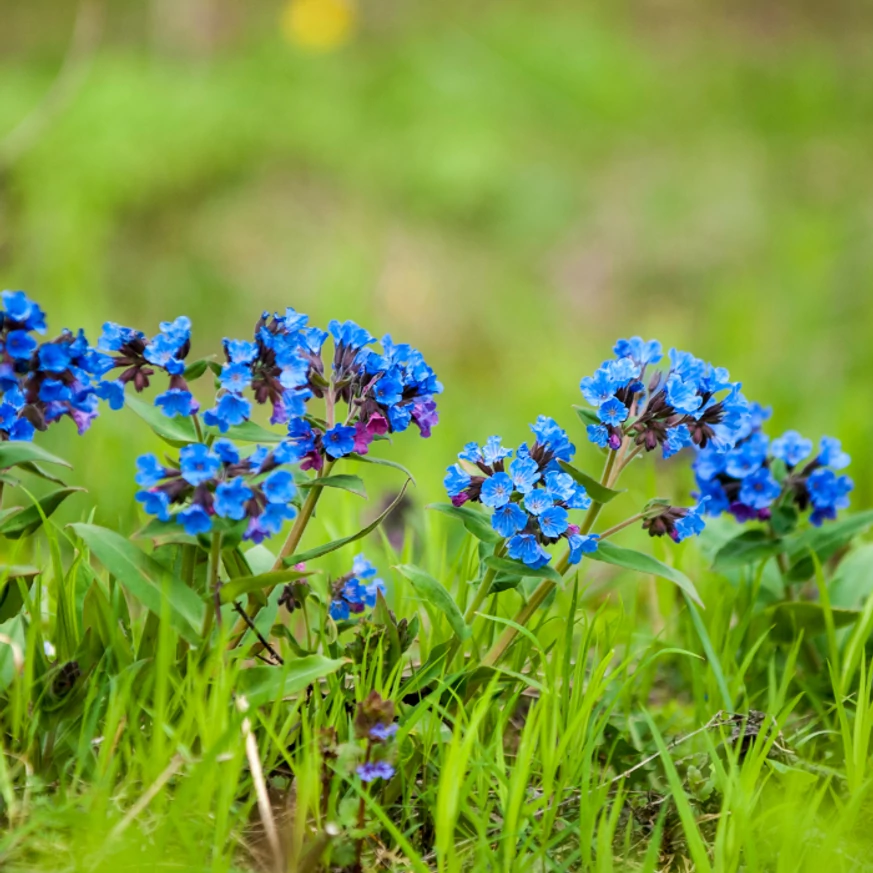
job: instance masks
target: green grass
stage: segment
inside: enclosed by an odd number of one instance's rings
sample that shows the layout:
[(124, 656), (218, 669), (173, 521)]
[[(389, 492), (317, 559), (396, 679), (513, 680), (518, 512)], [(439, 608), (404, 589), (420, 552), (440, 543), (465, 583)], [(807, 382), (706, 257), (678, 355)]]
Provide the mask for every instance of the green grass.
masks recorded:
[[(718, 10), (588, 9), (504, 2), (472, 12), (455, 6), (366, 9), (360, 36), (343, 52), (312, 57), (283, 44), (266, 12), (235, 43), (203, 59), (160, 56), (113, 6), (108, 38), (71, 103), (0, 179), (0, 275), (3, 287), (24, 288), (48, 309), (51, 327), (84, 325), (92, 336), (107, 318), (154, 332), (159, 321), (185, 312), (195, 321), (194, 356), (213, 352), (222, 336), (246, 336), (260, 311), (294, 305), (320, 323), (347, 317), (420, 346), (445, 383), (440, 424), (430, 441), (396, 439), (391, 456), (412, 469), (418, 482), (400, 555), (375, 533), (360, 545), (381, 567), (397, 619), (420, 620), (420, 634), (402, 662), (392, 662), (374, 639), (308, 694), (294, 649), (308, 634), (298, 613), (277, 642), (287, 664), (270, 679), (284, 689), (248, 712), (288, 869), (308, 873), (326, 851), (338, 866), (353, 861), (361, 788), (353, 772), (352, 709), (371, 689), (398, 701), (397, 777), (364, 795), (366, 870), (474, 871), (853, 871), (871, 868), (871, 543), (828, 562), (814, 598), (823, 604), (821, 632), (803, 634), (766, 611), (786, 595), (774, 562), (715, 573), (712, 558), (736, 529), (713, 522), (698, 545), (651, 544), (654, 554), (693, 578), (706, 607), (695, 615), (671, 584), (588, 561), (541, 609), (496, 672), (468, 676), (523, 604), (519, 591), (488, 598), (462, 647), (441, 609), (392, 566), (417, 564), (468, 610), (479, 568), (476, 545), (455, 523), (420, 507), (443, 497), (438, 481), (462, 444), (501, 432), (512, 445), (529, 436), (523, 423), (547, 412), (572, 429), (578, 381), (601, 361), (618, 335), (653, 335), (727, 366), (752, 398), (774, 406), (774, 428), (838, 434), (853, 457), (854, 506), (871, 506), (873, 425), (864, 393), (873, 363), (873, 250), (870, 246), (872, 65), (860, 21), (851, 40), (830, 10), (828, 27), (761, 38), (760, 22)], [(131, 534), (143, 523), (132, 501), (134, 457), (161, 445), (131, 411), (103, 415), (86, 441), (62, 424), (47, 435), (46, 447), (75, 462), (70, 482), (81, 487), (33, 540), (2, 542), (2, 565), (33, 563), (43, 571), (25, 603), (31, 619), (2, 625), (16, 646), (0, 643), (0, 867), (9, 871), (254, 870), (272, 866), (237, 702), (249, 666), (224, 655), (220, 638), (194, 648), (178, 644), (167, 615), (149, 618), (65, 525), (86, 519)], [(67, 19), (57, 9), (37, 22), (18, 11), (15, 50), (0, 61), (0, 139), (40, 101), (56, 75)], [(394, 471), (366, 468), (371, 503), (334, 491), (307, 532), (306, 548), (358, 531), (402, 481)], [(627, 506), (661, 493), (686, 501), (691, 478), (654, 464), (627, 476)], [(316, 590), (348, 569), (356, 544), (317, 560)], [(65, 693), (58, 669), (76, 655), (85, 674)], [(600, 460), (577, 429), (581, 467)], [(853, 628), (834, 625), (841, 608), (862, 610)], [(309, 628), (330, 652), (330, 628)], [(41, 655), (46, 638), (58, 651), (56, 664)], [(603, 527), (623, 518), (610, 504)]]

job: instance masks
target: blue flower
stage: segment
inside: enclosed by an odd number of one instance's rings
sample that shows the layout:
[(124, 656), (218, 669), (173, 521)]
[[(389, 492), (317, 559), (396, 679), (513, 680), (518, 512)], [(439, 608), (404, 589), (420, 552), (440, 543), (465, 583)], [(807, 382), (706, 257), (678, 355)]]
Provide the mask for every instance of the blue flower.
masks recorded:
[(575, 446), (569, 441), (566, 431), (559, 426), (555, 420), (547, 416), (540, 415), (534, 424), (529, 426), (536, 437), (537, 444), (549, 450), (555, 459), (567, 461), (571, 460), (575, 451)]
[(688, 426), (683, 424), (672, 428), (668, 432), (667, 438), (662, 447), (663, 457), (667, 459), (678, 453), (681, 449), (692, 446), (693, 442)]
[(528, 516), (517, 503), (509, 502), (493, 512), (491, 522), (493, 529), (503, 537), (507, 538), (524, 529), (527, 524)]
[(343, 348), (359, 349), (375, 341), (375, 337), (354, 322), (348, 321), (341, 323), (333, 319), (328, 326), (330, 332), (337, 346)]
[(843, 469), (849, 465), (851, 461), (850, 456), (842, 450), (841, 441), (835, 438), (826, 436), (821, 439), (818, 460), (819, 464), (838, 470)]
[(392, 432), (402, 432), (408, 428), (411, 421), (411, 408), (407, 405), (397, 405), (388, 408), (387, 413)]
[(94, 393), (101, 399), (109, 403), (111, 409), (116, 410), (123, 408), (125, 397), (125, 385), (119, 380), (102, 381), (97, 384), (94, 389)]
[(330, 602), (329, 613), (330, 617), (335, 621), (349, 620), (350, 615), (350, 607), (348, 602), (342, 599), (335, 599)]
[(589, 424), (586, 429), (589, 440), (602, 449), (606, 449), (609, 443), (610, 433), (607, 427), (603, 424), (597, 425)]
[(521, 561), (531, 568), (536, 569), (540, 568), (548, 563), (550, 559), (550, 555), (539, 543), (533, 534), (516, 534), (508, 541), (508, 553), (511, 558)]
[(584, 554), (591, 553), (597, 550), (599, 535), (595, 534), (583, 535), (577, 530), (567, 536), (569, 550), (569, 562), (574, 565), (579, 563)]
[(17, 291), (3, 290), (2, 297), (5, 312), (10, 321), (22, 325), (25, 329), (43, 334), (47, 331), (44, 313), (38, 305), (29, 299), (23, 291)]
[(458, 455), (459, 459), (468, 461), (472, 463), (484, 462), (484, 461), (481, 449), (477, 443), (473, 442), (465, 444), (464, 448)]
[(585, 376), (580, 383), (580, 388), (586, 401), (593, 406), (599, 406), (607, 401), (612, 397), (619, 386), (614, 382), (607, 368), (605, 366), (598, 369), (593, 376)]
[(183, 478), (192, 485), (197, 486), (212, 479), (219, 471), (221, 464), (220, 456), (211, 450), (205, 445), (197, 443), (185, 446), (180, 450), (180, 468)]
[[(240, 460), (240, 454), (235, 444), (229, 439), (223, 438), (215, 441), (212, 446), (213, 451), (217, 453), (222, 462), (228, 464), (237, 464)], [(286, 463), (280, 460), (279, 463)]]
[(739, 494), (740, 502), (754, 509), (759, 510), (768, 508), (781, 492), (781, 487), (768, 469), (763, 467), (744, 479)]
[(665, 391), (667, 401), (678, 413), (693, 414), (700, 408), (703, 399), (698, 395), (696, 382), (684, 381), (678, 374), (674, 373), (667, 380)]
[(225, 352), (230, 363), (247, 365), (253, 363), (257, 357), (258, 353), (258, 348), (256, 343), (238, 339), (234, 339), (224, 338), (224, 344)]
[(40, 346), (38, 354), (40, 368), (45, 371), (56, 373), (61, 373), (69, 368), (71, 361), (70, 353), (66, 347), (59, 343), (47, 343)]
[(738, 445), (724, 456), (723, 469), (731, 477), (741, 479), (749, 475), (762, 466), (766, 457), (769, 441), (768, 437), (763, 432), (752, 435)]
[(155, 406), (160, 407), (165, 415), (169, 417), (181, 416), (185, 417), (195, 414), (200, 408), (190, 391), (177, 388), (171, 388), (155, 398)]
[(545, 483), (547, 492), (554, 502), (564, 502), (572, 499), (576, 491), (576, 483), (570, 475), (562, 472), (551, 471), (546, 474)]
[(355, 428), (343, 425), (337, 425), (325, 432), (323, 439), (326, 454), (333, 458), (338, 458), (346, 456), (354, 451), (355, 433)]
[(687, 514), (675, 521), (674, 528), (675, 533), (674, 538), (676, 542), (680, 542), (692, 536), (699, 535), (703, 530), (705, 526), (705, 522), (703, 514), (708, 499), (705, 495), (698, 505), (690, 509)]
[(541, 478), (541, 474), (537, 462), (528, 456), (519, 455), (512, 462), (510, 466), (511, 479), (515, 489), (524, 494), (528, 493)]
[(576, 484), (573, 494), (566, 502), (568, 509), (586, 510), (591, 506), (592, 500), (583, 486)]
[(539, 514), (539, 519), (540, 529), (545, 536), (551, 538), (557, 538), (566, 531), (569, 525), (569, 519), (567, 510), (561, 506), (553, 506)]
[(613, 350), (618, 357), (629, 357), (637, 364), (642, 365), (658, 363), (662, 357), (662, 350), (660, 342), (653, 340), (645, 342), (638, 335), (628, 339), (621, 339), (617, 341)]
[(374, 740), (384, 742), (394, 737), (398, 730), (399, 726), (397, 723), (385, 724), (380, 723), (373, 726), (369, 732), (369, 737)]
[(812, 441), (804, 438), (796, 431), (788, 430), (780, 437), (773, 440), (771, 450), (773, 456), (784, 461), (788, 467), (794, 467), (811, 453), (813, 446)]
[(120, 351), (122, 347), (132, 342), (141, 341), (145, 340), (144, 335), (140, 332), (130, 328), (111, 322), (106, 322), (103, 326), (103, 332), (98, 343), (98, 348), (104, 351)]
[(628, 418), (629, 412), (628, 408), (617, 398), (613, 397), (601, 405), (598, 410), (598, 416), (605, 425), (618, 426)]
[[(511, 457), (513, 451), (502, 446), (502, 441), (499, 436), (491, 435), (482, 448), (480, 457), (486, 465), (492, 466), (497, 463), (507, 458)], [(475, 444), (468, 444), (465, 450), (471, 446), (475, 446)]]
[(454, 497), (458, 496), (470, 486), (471, 482), (471, 477), (457, 464), (448, 467), (443, 483), (449, 496)]
[(253, 493), (241, 477), (236, 477), (227, 482), (223, 482), (216, 486), (214, 508), (217, 515), (237, 521), (241, 520), (247, 515), (246, 503), (253, 497)]
[(368, 783), (380, 779), (387, 780), (393, 777), (395, 771), (392, 765), (385, 761), (379, 761), (375, 762), (367, 762), (359, 765), (356, 772), (363, 782)]
[(59, 380), (51, 379), (45, 379), (40, 386), (39, 393), (39, 399), (47, 403), (54, 402), (67, 402), (71, 400), (73, 396), (71, 388)]
[(136, 495), (136, 500), (144, 504), (144, 508), (147, 513), (155, 516), (162, 521), (168, 521), (170, 516), (169, 513), (169, 499), (167, 494), (162, 491), (140, 490)]
[(289, 504), (273, 503), (268, 503), (261, 515), (256, 519), (260, 526), (265, 532), (271, 535), (275, 535), (280, 532), (285, 522), (294, 519), (297, 514), (295, 507)]
[(547, 491), (539, 489), (529, 492), (524, 499), (524, 505), (526, 510), (533, 515), (538, 516), (554, 505), (554, 503)]
[(480, 499), (483, 504), (492, 508), (499, 508), (507, 504), (510, 500), (514, 489), (513, 485), (513, 481), (510, 476), (503, 472), (498, 472), (484, 481), (481, 490)]
[(370, 561), (366, 557), (362, 552), (353, 557), (352, 571), (355, 577), (361, 579), (369, 579), (375, 577), (378, 571), (375, 565)]
[(401, 400), (403, 391), (403, 386), (401, 382), (389, 374), (385, 374), (376, 382), (373, 391), (373, 395), (378, 403), (387, 406), (392, 406), (396, 404)]
[(160, 480), (166, 476), (167, 472), (154, 454), (146, 454), (141, 456), (137, 460), (137, 473), (135, 477), (136, 483), (147, 489), (156, 485)]
[(825, 468), (819, 468), (810, 475), (807, 481), (807, 485), (813, 505), (816, 510), (836, 510), (848, 508), (849, 504), (848, 495), (854, 487), (853, 481), (846, 475), (836, 475), (832, 470)]
[(242, 363), (230, 363), (223, 366), (220, 378), (221, 385), (227, 390), (236, 394), (241, 394), (251, 384), (252, 374), (250, 367), (246, 364)]
[(365, 606), (373, 609), (376, 605), (379, 592), (384, 596), (386, 591), (386, 585), (382, 579), (376, 579), (364, 587), (364, 596), (363, 601)]
[(29, 360), (33, 354), (37, 347), (37, 342), (27, 331), (19, 329), (8, 332), (6, 340), (6, 345), (5, 350), (10, 357), (16, 360)]
[(199, 505), (195, 504), (184, 509), (177, 514), (176, 518), (182, 525), (188, 535), (193, 536), (210, 531), (212, 527), (212, 520), (208, 513)]
[(262, 485), (262, 489), (268, 503), (285, 504), (290, 503), (296, 495), (297, 491), (293, 476), (288, 472), (284, 470), (277, 470), (269, 475)]
[(230, 426), (237, 426), (248, 420), (251, 412), (251, 405), (247, 399), (232, 393), (225, 393), (220, 399), (215, 409), (207, 411), (204, 415), (204, 420), (207, 425), (216, 427), (223, 433), (227, 432)]
[(300, 417), (290, 419), (288, 426), (287, 432), (290, 439), (293, 440), (298, 447), (304, 454), (315, 449), (315, 442), (316, 436), (311, 424), (305, 419)]

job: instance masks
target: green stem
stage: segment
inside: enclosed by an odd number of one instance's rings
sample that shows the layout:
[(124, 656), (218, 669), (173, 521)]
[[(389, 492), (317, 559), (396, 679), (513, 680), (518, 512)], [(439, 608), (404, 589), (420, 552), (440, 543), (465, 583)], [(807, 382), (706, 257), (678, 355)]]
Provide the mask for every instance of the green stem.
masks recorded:
[(197, 546), (190, 544), (182, 545), (182, 561), (181, 574), (183, 580), (190, 588), (193, 584), (196, 564)]
[[(285, 559), (293, 555), (297, 549), (323, 490), (323, 487), (311, 487), (291, 530), (272, 568), (274, 572), (283, 569), (285, 565)], [(240, 617), (233, 629), (229, 648), (235, 648), (245, 635), (248, 625), (244, 619)], [(253, 621), (263, 605), (250, 599), (247, 608), (248, 617)], [(316, 478), (323, 478), (329, 474), (336, 462), (328, 460)], [(268, 586), (264, 593), (263, 603), (276, 586)]]
[[(214, 595), (218, 589), (220, 574), (221, 550), (221, 535), (220, 531), (215, 531), (212, 536), (209, 564), (209, 577), (208, 592)], [(207, 607), (202, 634), (205, 639), (210, 633), (215, 619), (221, 620), (218, 614), (218, 604), (216, 599), (214, 610)]]
[[(524, 627), (556, 586), (557, 583), (545, 578), (533, 593), (528, 601), (516, 615), (513, 620), (515, 625)], [(482, 662), (483, 666), (494, 666), (499, 662), (513, 641), (518, 632), (514, 626), (507, 626), (499, 638), (486, 655)], [(580, 527), (580, 534), (587, 536), (603, 508), (603, 504), (593, 501)], [(606, 486), (610, 485), (618, 451), (609, 451), (601, 479), (601, 484)], [(570, 567), (569, 549), (555, 565), (555, 570), (562, 578)]]
[(599, 535), (599, 539), (603, 540), (609, 537), (636, 522), (644, 519), (652, 513), (641, 512), (632, 516), (618, 524), (608, 529)]
[[(490, 593), (495, 578), (498, 572), (495, 568), (489, 568), (482, 580), (478, 588), (476, 595), (465, 613), (464, 620), (467, 625), (471, 624), (476, 614), (483, 603)], [(495, 550), (494, 557), (501, 557), (505, 554), (506, 548), (505, 539)]]
[(197, 438), (200, 443), (204, 443), (204, 439), (202, 430), (198, 415), (195, 412), (192, 416), (194, 426)]

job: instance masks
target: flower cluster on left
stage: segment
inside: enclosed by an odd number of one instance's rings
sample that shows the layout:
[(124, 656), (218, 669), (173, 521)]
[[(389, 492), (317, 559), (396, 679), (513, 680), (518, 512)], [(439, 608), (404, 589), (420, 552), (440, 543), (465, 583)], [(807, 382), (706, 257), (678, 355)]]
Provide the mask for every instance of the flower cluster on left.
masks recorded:
[(36, 337), (47, 334), (47, 323), (44, 311), (23, 292), (6, 290), (2, 292), (2, 310), (0, 314), (0, 440), (32, 441), (36, 431), (43, 431), (67, 415), (74, 421), (80, 434), (87, 431), (98, 412), (99, 398), (104, 396), (101, 387), (101, 377), (113, 367), (113, 360), (90, 345), (83, 331), (74, 332), (66, 329), (53, 339), (40, 343)]

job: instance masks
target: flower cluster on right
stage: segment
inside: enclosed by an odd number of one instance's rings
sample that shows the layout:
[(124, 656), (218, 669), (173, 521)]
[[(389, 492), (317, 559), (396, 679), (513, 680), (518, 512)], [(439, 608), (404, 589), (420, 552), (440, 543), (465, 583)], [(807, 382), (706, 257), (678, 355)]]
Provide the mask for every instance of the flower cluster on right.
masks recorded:
[(837, 511), (849, 507), (849, 494), (854, 486), (852, 479), (838, 472), (848, 466), (851, 459), (842, 449), (840, 441), (831, 437), (822, 437), (816, 452), (812, 441), (792, 429), (772, 441), (762, 430), (770, 411), (755, 405), (746, 432), (733, 449), (723, 454), (703, 449), (696, 455), (693, 468), (700, 494), (706, 499), (706, 512), (712, 516), (728, 512), (741, 522), (769, 519), (775, 506), (792, 505), (802, 512), (810, 510), (810, 522), (816, 526), (836, 518)]
[(597, 536), (581, 534), (578, 526), (570, 523), (569, 511), (587, 509), (592, 503), (585, 489), (560, 467), (558, 460), (570, 461), (576, 448), (553, 419), (541, 415), (531, 428), (536, 438), (532, 446), (523, 443), (515, 453), (516, 457), (506, 466), (514, 451), (502, 446), (500, 436), (491, 436), (482, 447), (470, 442), (459, 455), (459, 462), (448, 468), (444, 483), (453, 504), (458, 507), (469, 501), (478, 502), (492, 509), (491, 523), (494, 530), (507, 540), (507, 554), (535, 569), (546, 565), (552, 557), (545, 547), (565, 538), (569, 549), (569, 561), (578, 564), (583, 553), (594, 551), (597, 546)]

